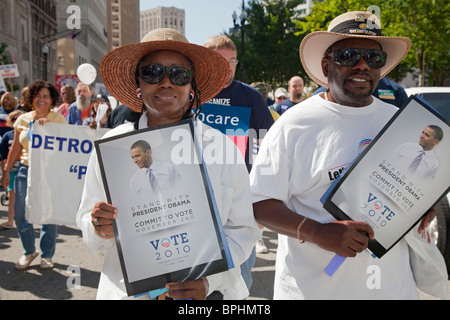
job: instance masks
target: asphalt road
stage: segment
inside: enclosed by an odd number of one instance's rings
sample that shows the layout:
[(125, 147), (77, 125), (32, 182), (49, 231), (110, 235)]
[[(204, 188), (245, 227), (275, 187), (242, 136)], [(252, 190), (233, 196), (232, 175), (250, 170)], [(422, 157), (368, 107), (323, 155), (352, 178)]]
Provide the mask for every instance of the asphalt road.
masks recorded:
[[(41, 270), (39, 266), (40, 258), (36, 258), (26, 271), (15, 271), (14, 266), (22, 254), (22, 247), (15, 228), (13, 229), (0, 230), (0, 286), (3, 300), (92, 300), (96, 299), (96, 293), (104, 257), (92, 254), (83, 242), (80, 230), (72, 227), (58, 226), (58, 232), (56, 250), (54, 258), (55, 268), (51, 270)], [(273, 295), (274, 268), (277, 245), (277, 238), (275, 233), (264, 230), (263, 238), (269, 250), (268, 254), (257, 254), (256, 264), (253, 270), (253, 284), (248, 300), (271, 300)], [(6, 221), (7, 215), (6, 207), (0, 206), (0, 223)], [(435, 298), (421, 293), (421, 300), (430, 300)], [(36, 232), (36, 245), (39, 245), (39, 228)]]
[[(0, 230), (0, 286), (3, 300), (92, 300), (96, 298), (96, 293), (101, 271), (103, 264), (103, 257), (93, 254), (82, 241), (81, 231), (74, 227), (58, 226), (56, 250), (53, 260), (55, 267), (51, 270), (41, 270), (39, 266), (41, 257), (37, 257), (26, 271), (15, 271), (14, 266), (22, 254), (22, 246), (18, 237), (16, 228)], [(254, 271), (254, 280), (250, 300), (271, 300), (273, 295), (273, 284), (275, 259), (277, 243), (275, 233), (265, 232), (264, 236), (266, 244), (270, 250), (269, 254), (258, 255)], [(0, 224), (7, 220), (7, 208), (0, 205)], [(35, 232), (37, 249), (39, 245), (39, 226), (35, 226)]]

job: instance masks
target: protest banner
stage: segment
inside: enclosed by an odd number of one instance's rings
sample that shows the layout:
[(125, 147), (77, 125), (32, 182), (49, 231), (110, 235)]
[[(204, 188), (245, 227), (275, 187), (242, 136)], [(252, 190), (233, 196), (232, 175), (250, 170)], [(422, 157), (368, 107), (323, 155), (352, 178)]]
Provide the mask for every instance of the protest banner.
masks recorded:
[(29, 138), (29, 161), (30, 167), (28, 175), (28, 183), (26, 203), (26, 216), (28, 222), (39, 224), (54, 224), (72, 226), (76, 226), (76, 216), (83, 189), (85, 176), (90, 155), (94, 148), (94, 141), (102, 137), (109, 129), (94, 130), (88, 127), (77, 126), (64, 124), (48, 123), (42, 126), (35, 123), (31, 127)]
[(16, 78), (20, 76), (20, 75), (17, 64), (11, 64), (7, 65), (0, 65), (0, 76), (3, 78)]
[(2, 91), (7, 92), (8, 90), (5, 83), (3, 78), (0, 77), (0, 91)]
[(80, 81), (77, 75), (55, 75), (55, 85), (59, 92), (63, 86), (68, 85), (72, 86), (74, 89), (75, 90), (77, 86), (77, 85)]

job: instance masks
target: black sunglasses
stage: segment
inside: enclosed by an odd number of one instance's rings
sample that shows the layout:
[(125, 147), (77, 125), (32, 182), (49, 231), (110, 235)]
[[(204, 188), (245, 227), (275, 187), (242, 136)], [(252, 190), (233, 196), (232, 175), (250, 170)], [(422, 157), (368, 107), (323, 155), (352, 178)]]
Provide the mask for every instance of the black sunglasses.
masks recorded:
[(373, 49), (347, 48), (334, 51), (334, 62), (339, 65), (346, 67), (351, 67), (356, 65), (360, 60), (363, 57), (368, 66), (372, 69), (378, 69), (383, 67), (386, 63), (387, 53), (381, 50)]
[(141, 67), (141, 76), (144, 81), (149, 84), (157, 84), (161, 82), (166, 74), (167, 74), (172, 84), (179, 86), (184, 86), (192, 82), (192, 70), (182, 67), (174, 66), (150, 65)]

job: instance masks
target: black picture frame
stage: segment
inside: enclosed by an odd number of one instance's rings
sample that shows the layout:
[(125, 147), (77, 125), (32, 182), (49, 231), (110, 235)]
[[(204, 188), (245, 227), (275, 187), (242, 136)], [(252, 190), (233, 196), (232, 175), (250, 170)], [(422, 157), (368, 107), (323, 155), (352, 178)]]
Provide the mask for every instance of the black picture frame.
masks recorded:
[[(368, 248), (376, 257), (380, 258), (399, 242), (422, 218), (433, 207), (450, 191), (450, 168), (448, 164), (448, 158), (441, 155), (450, 155), (450, 124), (437, 111), (424, 100), (419, 97), (411, 96), (360, 155), (345, 169), (324, 195), (321, 200), (325, 209), (338, 220), (360, 220), (368, 222), (375, 231), (375, 239), (369, 239)], [(441, 154), (439, 169), (439, 177), (432, 181), (425, 177), (413, 176), (399, 166), (400, 161), (395, 160), (391, 161), (396, 153), (395, 143), (405, 135), (405, 131), (418, 131), (432, 124), (437, 124), (443, 127), (444, 137), (439, 143)], [(400, 216), (407, 221), (397, 228), (402, 231), (390, 234), (391, 240), (382, 242), (376, 234), (390, 223)], [(380, 209), (371, 209), (364, 213), (363, 201), (378, 200), (377, 194), (382, 194)], [(359, 193), (363, 194), (366, 189), (375, 191), (368, 194), (367, 200), (357, 198)], [(400, 202), (398, 197), (400, 193), (404, 196), (404, 202), (411, 202), (406, 204)], [(381, 174), (374, 169), (374, 164), (379, 163), (378, 167)], [(378, 161), (385, 157), (389, 163)], [(384, 225), (377, 225), (379, 220), (384, 221)], [(403, 186), (405, 190), (401, 191), (397, 186)], [(371, 174), (377, 178), (370, 178)], [(372, 220), (376, 217), (378, 221)], [(420, 202), (420, 206), (415, 205)]]
[[(126, 289), (128, 296), (137, 296), (155, 290), (164, 288), (167, 283), (198, 279), (198, 278), (226, 271), (234, 267), (230, 252), (224, 234), (223, 228), (206, 168), (205, 164), (203, 163), (199, 145), (195, 138), (193, 119), (187, 119), (176, 123), (137, 130), (127, 133), (95, 141), (95, 146), (98, 158), (107, 201), (117, 207), (121, 206), (120, 201), (124, 202), (128, 200), (113, 195), (121, 191), (112, 191), (119, 186), (120, 182), (111, 178), (124, 168), (117, 155), (112, 158), (105, 150), (113, 143), (115, 145), (123, 143), (128, 147), (123, 149), (129, 154), (129, 141), (140, 139), (146, 139), (151, 140), (153, 135), (157, 134), (162, 139), (160, 143), (161, 147), (173, 144), (168, 133), (181, 129), (189, 133), (190, 145), (194, 151), (194, 158), (199, 161), (189, 164), (189, 168), (183, 167), (184, 173), (194, 165), (201, 174), (198, 180), (188, 182), (193, 185), (196, 195), (204, 193), (205, 197), (201, 204), (203, 208), (207, 208), (206, 212), (201, 212), (202, 218), (210, 217), (212, 226), (207, 228), (195, 229), (199, 234), (208, 239), (216, 239), (217, 243), (202, 243), (204, 247), (217, 245), (216, 250), (220, 251), (219, 257), (214, 260), (187, 266), (181, 263), (173, 271), (162, 273), (155, 273), (151, 270), (153, 265), (148, 265), (148, 275), (138, 280), (130, 278), (130, 267), (132, 263), (140, 263), (140, 253), (136, 253), (134, 258), (125, 259), (125, 242), (135, 241), (140, 235), (131, 238), (121, 230), (120, 225), (124, 220), (118, 219), (113, 221), (114, 234)], [(163, 234), (167, 232), (167, 236), (159, 236), (160, 239), (170, 239), (171, 230), (199, 222), (195, 222), (175, 225), (157, 231)], [(181, 164), (173, 164), (177, 167)], [(187, 189), (186, 193), (191, 192)]]

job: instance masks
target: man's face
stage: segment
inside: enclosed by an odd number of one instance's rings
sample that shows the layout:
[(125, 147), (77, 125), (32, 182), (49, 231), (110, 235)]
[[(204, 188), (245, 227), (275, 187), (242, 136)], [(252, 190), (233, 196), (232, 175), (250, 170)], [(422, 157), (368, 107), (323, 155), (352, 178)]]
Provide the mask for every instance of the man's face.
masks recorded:
[(301, 100), (303, 92), (304, 87), (303, 80), (300, 78), (295, 78), (291, 79), (289, 87), (290, 99), (295, 102)]
[(432, 128), (426, 127), (420, 136), (419, 145), (426, 151), (432, 150), (436, 144), (437, 145), (439, 142), (439, 140), (435, 138), (435, 132)]
[(92, 92), (90, 91), (88, 86), (79, 86), (77, 89), (77, 95), (80, 96), (84, 96), (89, 98), (90, 100), (92, 96)]
[(134, 162), (140, 169), (143, 168), (148, 168), (151, 166), (152, 162), (151, 154), (151, 150), (144, 151), (141, 147), (137, 147), (132, 149), (131, 150), (131, 156)]
[(279, 97), (275, 97), (275, 103), (277, 103), (277, 104), (282, 102), (288, 99), (287, 98), (286, 96), (281, 96)]
[(226, 59), (229, 64), (231, 72), (230, 76), (225, 85), (224, 88), (228, 87), (232, 82), (234, 80), (237, 64), (237, 52), (231, 49), (227, 48), (218, 48), (213, 50), (218, 53), (223, 57)]
[[(331, 53), (329, 56), (322, 59), (322, 69), (328, 80), (328, 84), (334, 101), (342, 105), (357, 107), (366, 106), (372, 102), (371, 96), (377, 86), (380, 79), (380, 69), (371, 69), (362, 57), (357, 64), (351, 67), (347, 67), (341, 66), (335, 63)], [(347, 48), (378, 49), (382, 48), (379, 43), (373, 40), (365, 39), (347, 39), (338, 42), (332, 45), (331, 51)]]
[(76, 95), (77, 101), (77, 105), (79, 105), (79, 109), (83, 109), (84, 110), (88, 108), (90, 104), (93, 93), (89, 88), (88, 86), (84, 85), (83, 85), (77, 87)]

